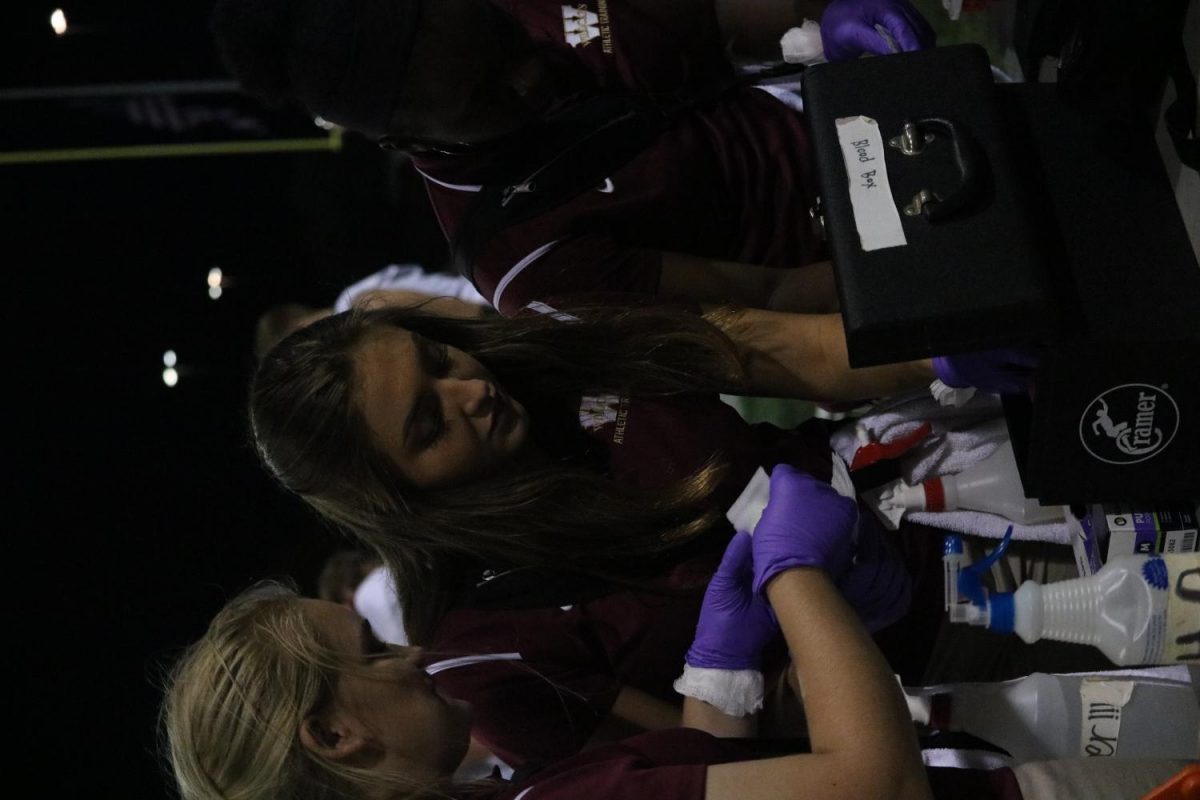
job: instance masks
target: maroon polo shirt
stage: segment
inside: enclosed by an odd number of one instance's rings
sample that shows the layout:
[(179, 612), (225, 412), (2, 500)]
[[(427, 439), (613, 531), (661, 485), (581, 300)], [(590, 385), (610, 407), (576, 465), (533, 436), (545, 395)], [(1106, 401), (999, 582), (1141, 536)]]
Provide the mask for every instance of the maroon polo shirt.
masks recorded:
[[(550, 762), (572, 754), (586, 743), (610, 709), (622, 684), (631, 686), (673, 703), (680, 701), (670, 686), (682, 669), (683, 657), (692, 640), (706, 582), (718, 563), (732, 528), (709, 537), (705, 549), (653, 580), (655, 586), (675, 590), (672, 594), (624, 590), (564, 608), (526, 609), (455, 609), (444, 617), (430, 646), (433, 659), (469, 654), (520, 652), (522, 661), (489, 661), (439, 672), (435, 679), (448, 694), (470, 701), (475, 708), (474, 735), (508, 763)], [(613, 398), (606, 414), (603, 397), (580, 404), (586, 432), (608, 448), (611, 478), (624, 484), (644, 488), (662, 487), (693, 473), (715, 452), (720, 452), (729, 470), (713, 499), (721, 509), (731, 504), (757, 468), (787, 462), (828, 481), (832, 458), (827, 436), (815, 423), (788, 432), (769, 425), (749, 425), (732, 409), (712, 395), (674, 399)]]
[[(495, 791), (468, 795), (481, 800), (623, 800), (704, 800), (706, 787), (706, 774), (708, 766), (752, 759), (753, 743), (717, 738), (696, 730), (681, 728), (648, 733), (587, 751), (537, 772), (527, 779), (498, 787)], [(1006, 768), (990, 770), (926, 768), (934, 796), (940, 800), (1022, 800), (1022, 795), (1012, 771)], [(863, 763), (862, 769), (871, 769), (870, 763)]]
[[(474, 280), (478, 289), (503, 315), (512, 316), (531, 301), (566, 294), (602, 290), (653, 294), (658, 288), (662, 250), (713, 259), (771, 266), (799, 266), (821, 258), (821, 246), (810, 231), (808, 214), (815, 192), (809, 141), (801, 115), (767, 93), (748, 87), (687, 114), (645, 151), (612, 174), (600, 187), (490, 238), (476, 260)], [(580, 63), (601, 88), (671, 90), (688, 83), (712, 83), (731, 73), (711, 2), (696, 3), (689, 13), (669, 13), (644, 0), (595, 0), (566, 4), (558, 0), (492, 0), (526, 29), (532, 38)], [(477, 191), (490, 156), (476, 153), (463, 155), (422, 154), (414, 158), (445, 234), (452, 240)]]

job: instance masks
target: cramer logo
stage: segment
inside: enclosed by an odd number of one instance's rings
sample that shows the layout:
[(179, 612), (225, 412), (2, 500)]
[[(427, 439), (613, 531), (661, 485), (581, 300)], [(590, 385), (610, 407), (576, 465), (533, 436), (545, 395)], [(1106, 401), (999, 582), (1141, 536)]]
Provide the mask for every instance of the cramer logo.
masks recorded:
[(1115, 386), (1098, 395), (1086, 408), (1080, 420), (1079, 435), (1086, 450), (1098, 460), (1113, 464), (1132, 464), (1147, 460), (1165, 449), (1173, 439), (1179, 427), (1179, 410), (1174, 400), (1165, 390), (1151, 385), (1134, 383)]
[(603, 53), (612, 54), (612, 40), (608, 9), (608, 0), (598, 0), (598, 12), (591, 12), (585, 2), (572, 5), (561, 5), (565, 42), (573, 47), (586, 47), (599, 40)]

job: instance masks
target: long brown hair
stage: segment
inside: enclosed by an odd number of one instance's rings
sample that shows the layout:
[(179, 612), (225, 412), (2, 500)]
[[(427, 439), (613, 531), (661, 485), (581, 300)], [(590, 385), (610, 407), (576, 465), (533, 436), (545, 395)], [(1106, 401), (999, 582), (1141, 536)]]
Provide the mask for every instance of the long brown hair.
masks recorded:
[(431, 316), (416, 309), (380, 308), (354, 310), (318, 321), (288, 337), (263, 359), (253, 383), (250, 412), (255, 444), (264, 463), (285, 487), (301, 496), (320, 513), (379, 552), (398, 579), (407, 628), (417, 643), (427, 638), (461, 579), (452, 565), (474, 559), (492, 565), (541, 567), (604, 576), (637, 575), (637, 566), (719, 524), (720, 513), (705, 502), (724, 473), (718, 457), (677, 483), (650, 492), (621, 487), (593, 468), (575, 462), (484, 478), (464, 486), (422, 491), (404, 482), (375, 443), (354, 395), (357, 380), (352, 356), (371, 331), (398, 327), (467, 352), (489, 369), (513, 397), (578, 399), (585, 391), (660, 396), (722, 390), (741, 384), (743, 374), (734, 344), (700, 316), (668, 308), (594, 308), (573, 310), (571, 322), (540, 315), (513, 319), (461, 320)]

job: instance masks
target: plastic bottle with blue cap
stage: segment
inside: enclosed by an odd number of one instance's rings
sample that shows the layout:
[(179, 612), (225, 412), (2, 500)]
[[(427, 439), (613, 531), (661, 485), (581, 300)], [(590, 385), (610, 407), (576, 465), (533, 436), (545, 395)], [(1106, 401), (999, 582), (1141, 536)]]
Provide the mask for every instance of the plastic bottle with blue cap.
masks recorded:
[(948, 599), (951, 620), (978, 625), (1000, 633), (1015, 633), (1028, 643), (1044, 639), (1095, 646), (1117, 665), (1200, 664), (1200, 553), (1114, 557), (1093, 575), (1044, 585), (1028, 580), (1014, 592), (989, 592), (983, 585), (981, 575), (1007, 550), (1012, 534), (1011, 525), (1000, 545), (986, 559), (958, 570), (957, 595)]
[(1042, 506), (1037, 500), (1026, 497), (1020, 478), (1011, 442), (1006, 440), (989, 457), (954, 474), (931, 477), (914, 486), (899, 480), (881, 499), (888, 505), (913, 511), (936, 512), (962, 510), (973, 510), (996, 514), (1021, 525), (1034, 525), (1060, 522), (1064, 520), (1063, 506)]
[(943, 541), (944, 593), (944, 609), (949, 615), (952, 622), (963, 622), (967, 621), (964, 614), (967, 604), (959, 602), (958, 585), (961, 572), (969, 564), (962, 539), (959, 535), (945, 535)]

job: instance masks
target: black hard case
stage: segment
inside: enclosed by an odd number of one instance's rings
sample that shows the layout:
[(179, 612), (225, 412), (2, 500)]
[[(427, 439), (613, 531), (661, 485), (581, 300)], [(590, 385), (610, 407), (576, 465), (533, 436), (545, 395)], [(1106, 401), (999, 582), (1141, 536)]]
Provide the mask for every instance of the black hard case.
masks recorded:
[[(1005, 121), (999, 112), (987, 54), (974, 44), (813, 66), (803, 76), (803, 91), (816, 159), (824, 225), (835, 269), (851, 365), (864, 366), (1039, 340), (1045, 331), (1052, 307), (1043, 253), (1017, 174)], [(908, 244), (869, 252), (862, 250), (850, 200), (849, 178), (837, 136), (836, 119), (860, 115), (877, 120), (884, 140), (899, 134), (905, 121), (932, 117), (952, 120), (978, 158), (977, 190), (966, 208), (944, 220), (931, 223), (921, 216), (905, 216), (902, 210), (924, 188), (944, 197), (953, 195), (963, 181), (950, 139), (938, 131), (922, 153), (910, 156), (885, 145), (885, 167)]]

